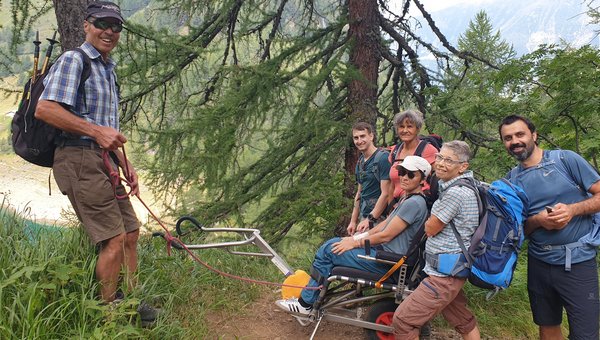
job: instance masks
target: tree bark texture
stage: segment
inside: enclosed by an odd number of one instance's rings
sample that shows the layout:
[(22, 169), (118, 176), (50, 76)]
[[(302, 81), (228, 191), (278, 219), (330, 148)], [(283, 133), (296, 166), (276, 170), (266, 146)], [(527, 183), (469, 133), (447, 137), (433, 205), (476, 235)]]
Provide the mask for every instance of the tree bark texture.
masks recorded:
[(352, 45), (350, 55), (350, 64), (358, 70), (360, 78), (352, 80), (349, 84), (349, 106), (353, 122), (360, 121), (366, 121), (375, 125), (377, 114), (377, 89), (378, 69), (381, 58), (379, 50), (379, 38), (380, 32), (378, 18), (378, 5), (376, 0), (349, 0), (348, 4), (349, 16), (349, 34)]
[[(351, 65), (358, 70), (359, 78), (351, 81), (348, 85), (348, 103), (350, 122), (367, 121), (375, 127), (377, 115), (377, 85), (379, 66), (381, 55), (379, 51), (379, 39), (380, 31), (378, 19), (378, 5), (376, 0), (348, 0), (349, 34), (352, 45), (349, 60)], [(356, 186), (354, 172), (356, 163), (358, 159), (358, 152), (351, 141), (345, 150), (345, 185), (344, 196), (349, 198), (354, 196)], [(336, 235), (340, 232), (339, 228), (347, 226), (350, 216), (346, 216), (340, 221)]]
[(90, 0), (53, 0), (60, 38), (59, 38), (62, 50), (72, 49), (81, 45), (85, 39), (85, 34), (83, 28), (83, 23), (85, 19), (85, 14), (87, 6)]

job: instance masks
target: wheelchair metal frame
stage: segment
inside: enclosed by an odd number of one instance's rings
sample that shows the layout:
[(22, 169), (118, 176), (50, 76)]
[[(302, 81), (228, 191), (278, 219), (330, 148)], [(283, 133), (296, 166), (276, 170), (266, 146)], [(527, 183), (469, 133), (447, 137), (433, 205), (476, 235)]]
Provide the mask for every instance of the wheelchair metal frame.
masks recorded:
[[(403, 264), (398, 270), (398, 276), (397, 283), (384, 282), (380, 289), (375, 286), (376, 280), (337, 274), (335, 268), (332, 275), (327, 278), (309, 316), (292, 314), (303, 326), (317, 322), (310, 339), (313, 339), (320, 325), (322, 320), (326, 320), (363, 328), (369, 330), (392, 333), (393, 327), (362, 320), (369, 306), (384, 299), (393, 299), (398, 304), (412, 291), (407, 284), (417, 282), (419, 273), (423, 265), (419, 263), (411, 268), (407, 264)], [(234, 255), (261, 257), (267, 257), (286, 276), (293, 274), (295, 270), (261, 237), (259, 229), (245, 228), (209, 228), (205, 227), (192, 217), (186, 217), (179, 218), (176, 224), (176, 231), (179, 236), (183, 236), (189, 233), (182, 231), (182, 223), (188, 221), (199, 231), (206, 233), (232, 233), (241, 236), (241, 240), (199, 244), (185, 244), (186, 249), (195, 250), (221, 248)], [(371, 257), (368, 251), (366, 256), (359, 256), (366, 260), (394, 265), (396, 262)], [(254, 245), (259, 249), (255, 252), (239, 251), (235, 247)], [(183, 245), (174, 240), (172, 244), (174, 248), (184, 250)], [(160, 232), (155, 232), (153, 236), (165, 236)]]

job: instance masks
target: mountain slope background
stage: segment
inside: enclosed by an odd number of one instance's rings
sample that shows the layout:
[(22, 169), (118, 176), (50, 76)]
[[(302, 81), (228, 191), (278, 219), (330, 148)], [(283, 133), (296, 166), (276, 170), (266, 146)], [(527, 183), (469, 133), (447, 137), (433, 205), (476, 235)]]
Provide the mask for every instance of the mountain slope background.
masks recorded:
[[(533, 0), (529, 1), (511, 0), (501, 0), (448, 1), (444, 3), (438, 0), (423, 0), (423, 5), (430, 13), (440, 30), (448, 39), (450, 43), (456, 44), (458, 38), (467, 28), (469, 23), (480, 10), (484, 10), (490, 18), (495, 29), (500, 31), (503, 39), (512, 44), (518, 56), (534, 51), (540, 44), (557, 44), (566, 43), (573, 47), (578, 47), (588, 44), (598, 47), (600, 43), (597, 32), (598, 27), (590, 24), (586, 2), (579, 0)], [(418, 31), (428, 40), (432, 40), (433, 32), (422, 29)], [(410, 13), (416, 16), (420, 14), (415, 6), (411, 5)]]

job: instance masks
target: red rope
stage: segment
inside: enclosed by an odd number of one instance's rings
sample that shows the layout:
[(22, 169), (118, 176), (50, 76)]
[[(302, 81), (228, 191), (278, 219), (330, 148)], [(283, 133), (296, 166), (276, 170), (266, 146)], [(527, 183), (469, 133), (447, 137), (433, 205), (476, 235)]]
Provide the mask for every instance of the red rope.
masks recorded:
[[(171, 245), (174, 240), (180, 244), (190, 256), (194, 260), (209, 270), (214, 272), (222, 276), (242, 281), (256, 284), (305, 289), (310, 290), (320, 290), (322, 286), (313, 287), (294, 285), (258, 280), (239, 276), (224, 272), (213, 267), (201, 260), (181, 241), (176, 237), (172, 236), (164, 224), (152, 211), (149, 207), (142, 199), (139, 192), (135, 195), (157, 223), (162, 227), (165, 232), (164, 239), (165, 237), (167, 248), (167, 254), (171, 256)], [(110, 179), (115, 195), (116, 199), (125, 199), (131, 195), (131, 185), (132, 178), (129, 169), (124, 146), (122, 148), (123, 156), (123, 160), (125, 164), (124, 171), (125, 178), (120, 176), (120, 172), (118, 166), (115, 170), (110, 161), (109, 151), (103, 150), (103, 158), (104, 164), (109, 172)], [(125, 195), (117, 195), (116, 188), (123, 181), (130, 189)]]

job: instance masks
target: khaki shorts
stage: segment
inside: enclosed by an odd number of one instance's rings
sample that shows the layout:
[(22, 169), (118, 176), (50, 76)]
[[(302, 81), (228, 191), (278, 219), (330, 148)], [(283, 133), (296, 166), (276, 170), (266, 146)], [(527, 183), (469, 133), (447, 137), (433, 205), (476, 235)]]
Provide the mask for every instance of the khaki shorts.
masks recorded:
[(467, 300), (462, 289), (465, 283), (466, 279), (462, 278), (429, 276), (422, 281), (419, 285), (399, 306), (394, 314), (393, 322), (394, 334), (396, 339), (418, 339), (420, 329), (424, 324), (432, 319), (440, 312), (453, 328), (461, 334), (466, 334), (473, 330), (477, 324), (475, 317), (471, 311), (467, 308)]
[[(94, 245), (118, 235), (139, 229), (140, 225), (129, 199), (117, 200), (111, 183), (109, 174), (103, 162), (101, 149), (96, 144), (89, 146), (73, 146), (57, 147), (55, 154), (53, 169), (55, 179), (61, 192), (68, 197), (78, 217), (90, 239)], [(125, 194), (125, 188), (119, 184), (117, 191), (118, 195)]]

